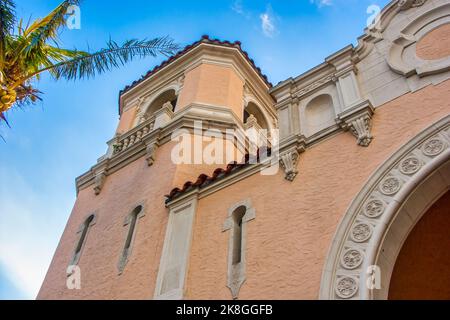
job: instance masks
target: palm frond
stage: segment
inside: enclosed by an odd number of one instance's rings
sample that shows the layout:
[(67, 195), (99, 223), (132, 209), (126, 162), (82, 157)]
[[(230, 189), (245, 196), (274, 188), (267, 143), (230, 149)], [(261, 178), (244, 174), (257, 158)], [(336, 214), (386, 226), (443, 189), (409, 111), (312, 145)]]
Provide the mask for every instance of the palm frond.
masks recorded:
[(7, 36), (14, 27), (16, 21), (15, 12), (15, 3), (11, 0), (0, 0), (0, 36), (2, 39)]
[(80, 0), (68, 0), (64, 1), (48, 15), (44, 19), (39, 19), (32, 23), (29, 27), (24, 30), (24, 36), (29, 37), (31, 41), (28, 46), (24, 48), (26, 54), (31, 52), (35, 48), (45, 43), (49, 40), (57, 41), (58, 35), (58, 30), (63, 27), (64, 27), (67, 20), (67, 11), (70, 6), (75, 5), (79, 5)]
[(136, 57), (142, 58), (149, 56), (155, 57), (159, 54), (170, 56), (179, 50), (179, 46), (173, 42), (173, 40), (167, 37), (163, 37), (150, 40), (127, 40), (124, 44), (120, 45), (110, 39), (106, 48), (92, 54), (80, 51), (73, 51), (69, 54), (76, 56), (72, 59), (56, 64), (52, 67), (46, 69), (51, 72), (55, 79), (63, 78), (69, 80), (94, 77), (97, 74), (101, 74), (114, 68), (122, 66)]
[(11, 0), (0, 0), (0, 60), (0, 81), (3, 77), (3, 72), (5, 60), (6, 40), (11, 31), (14, 27), (16, 21), (15, 12), (15, 3)]

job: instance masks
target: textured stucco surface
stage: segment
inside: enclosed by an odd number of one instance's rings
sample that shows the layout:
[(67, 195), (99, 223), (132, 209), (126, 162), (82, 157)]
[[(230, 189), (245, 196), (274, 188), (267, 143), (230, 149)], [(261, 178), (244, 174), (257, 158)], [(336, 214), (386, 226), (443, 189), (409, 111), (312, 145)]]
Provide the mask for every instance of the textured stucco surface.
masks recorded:
[[(257, 174), (200, 200), (196, 217), (187, 283), (187, 299), (231, 299), (231, 294), (226, 284), (229, 232), (221, 232), (229, 207), (240, 201), (249, 199), (256, 211), (256, 219), (248, 223), (246, 258), (247, 279), (240, 292), (240, 299), (316, 299), (319, 294), (320, 280), (326, 255), (338, 223), (353, 199), (373, 172), (393, 153), (418, 133), (450, 112), (450, 80), (435, 86), (429, 86), (419, 91), (402, 96), (376, 109), (373, 119), (373, 141), (368, 148), (359, 147), (350, 132), (341, 132), (315, 145), (302, 154), (298, 168), (300, 173), (292, 183), (285, 180), (281, 170), (276, 176), (262, 176)], [(154, 166), (148, 167), (144, 157), (108, 176), (100, 196), (95, 196), (92, 187), (81, 190), (38, 297), (44, 299), (152, 299), (166, 230), (168, 210), (164, 205), (164, 195), (188, 180), (195, 181), (200, 172), (211, 174), (216, 165), (175, 166), (170, 159), (173, 143), (168, 143), (158, 149)], [(180, 108), (194, 102), (230, 107), (238, 116), (242, 117), (243, 82), (231, 68), (208, 64), (202, 64), (187, 73), (184, 86), (178, 104)], [(70, 291), (66, 287), (66, 269), (72, 255), (78, 237), (76, 232), (83, 221), (92, 212), (97, 212), (97, 222), (90, 230), (79, 263), (82, 273), (82, 289)], [(119, 276), (117, 266), (128, 229), (122, 223), (135, 205), (143, 201), (147, 214), (138, 221), (132, 255), (123, 273)], [(448, 24), (426, 36), (417, 47), (420, 57), (436, 58), (448, 53), (449, 45), (434, 38), (443, 37), (442, 32), (448, 35), (450, 29)], [(127, 131), (133, 123), (135, 108), (123, 112), (118, 131)]]
[[(157, 150), (155, 164), (150, 168), (143, 157), (108, 177), (100, 195), (95, 196), (92, 186), (80, 191), (77, 199), (37, 299), (152, 299), (168, 218), (168, 211), (165, 207), (164, 196), (175, 186), (179, 186), (189, 179), (195, 179), (201, 172), (211, 172), (217, 165), (174, 165), (170, 159), (174, 143), (167, 143)], [(92, 212), (97, 213), (97, 222), (89, 231), (80, 259), (82, 290), (66, 290), (66, 269), (70, 261), (78, 238), (77, 229)], [(117, 267), (129, 227), (123, 226), (125, 217), (142, 201), (145, 207), (145, 216), (138, 220), (136, 232), (131, 255), (123, 273), (119, 275)]]
[(389, 291), (389, 298), (398, 300), (413, 299), (435, 299), (450, 300), (450, 237), (449, 233), (450, 227), (450, 192), (448, 192), (431, 207), (419, 221), (411, 232), (403, 245), (396, 262), (391, 279)]
[[(299, 174), (293, 183), (287, 182), (281, 172), (274, 176), (255, 175), (200, 200), (196, 218), (187, 284), (187, 299), (230, 299), (231, 295), (226, 285), (228, 242), (229, 232), (221, 232), (229, 207), (239, 201), (250, 199), (256, 211), (256, 219), (248, 223), (247, 245), (247, 280), (242, 287), (240, 299), (317, 299), (323, 263), (338, 222), (353, 198), (376, 168), (391, 154), (420, 131), (450, 112), (450, 80), (436, 86), (430, 86), (418, 92), (401, 97), (376, 110), (373, 130), (374, 140), (368, 148), (358, 147), (352, 134), (342, 132), (314, 146), (301, 155)], [(193, 180), (202, 172), (211, 173), (214, 166), (176, 166), (169, 160), (173, 144), (167, 144), (158, 149), (155, 164), (149, 168), (143, 158), (138, 160), (108, 177), (100, 195), (95, 197), (92, 187), (81, 190), (39, 295), (39, 299), (152, 299), (169, 212), (164, 205), (164, 196), (175, 186), (180, 186), (187, 180)], [(97, 212), (97, 222), (90, 231), (80, 261), (82, 273), (82, 290), (69, 291), (65, 287), (65, 271), (74, 250), (79, 226), (91, 212)], [(145, 201), (146, 215), (139, 220), (132, 255), (123, 273), (118, 275), (117, 264), (125, 239), (127, 228), (122, 226), (125, 217), (140, 201)]]
[(229, 233), (222, 233), (222, 226), (227, 216), (228, 208), (239, 201), (250, 199), (256, 211), (256, 219), (248, 224), (247, 245), (247, 279), (241, 290), (240, 299), (318, 299), (320, 280), (326, 254), (338, 223), (353, 199), (376, 168), (394, 152), (421, 131), (450, 112), (450, 80), (437, 86), (431, 86), (412, 94), (405, 95), (377, 109), (373, 121), (374, 142), (367, 148), (358, 147), (351, 133), (341, 133), (309, 149), (300, 156), (299, 174), (293, 183), (287, 182), (281, 172), (277, 175), (265, 177), (258, 174), (200, 200), (196, 219), (188, 280), (187, 299), (230, 299), (231, 295), (226, 286), (228, 243)]
[(201, 64), (186, 73), (185, 83), (180, 95), (178, 102), (178, 111), (192, 103), (197, 103), (221, 106), (226, 106), (232, 109), (235, 114), (242, 120), (243, 114), (242, 106), (243, 88), (244, 84), (242, 80), (231, 67), (222, 66), (210, 64)]
[(421, 39), (417, 45), (416, 50), (417, 56), (425, 60), (435, 60), (439, 59), (444, 58), (450, 55), (450, 24), (445, 24), (432, 31), (426, 35)]
[[(154, 285), (164, 238), (164, 227), (167, 222), (167, 215), (162, 196), (167, 189), (172, 185), (175, 172), (165, 149), (169, 149), (169, 144), (162, 147), (158, 155), (158, 160), (155, 165), (149, 168), (144, 159), (136, 161), (107, 178), (105, 185), (100, 195), (96, 197), (91, 187), (81, 190), (38, 297), (40, 299), (55, 298), (60, 299), (73, 298), (78, 299), (87, 298), (94, 299), (137, 298), (144, 299), (152, 297)], [(76, 231), (86, 215), (94, 211), (97, 211), (97, 222), (89, 231), (79, 264), (81, 271), (82, 290), (66, 290), (65, 285), (66, 278), (65, 270), (70, 260), (77, 238)], [(132, 255), (122, 275), (118, 275), (117, 263), (125, 240), (127, 229), (123, 224), (125, 216), (130, 213), (134, 205), (145, 199), (146, 216), (138, 220)]]
[(115, 131), (118, 133), (124, 133), (128, 131), (132, 126), (134, 122), (136, 115), (136, 107), (132, 107), (123, 112), (120, 118), (120, 119), (117, 130)]

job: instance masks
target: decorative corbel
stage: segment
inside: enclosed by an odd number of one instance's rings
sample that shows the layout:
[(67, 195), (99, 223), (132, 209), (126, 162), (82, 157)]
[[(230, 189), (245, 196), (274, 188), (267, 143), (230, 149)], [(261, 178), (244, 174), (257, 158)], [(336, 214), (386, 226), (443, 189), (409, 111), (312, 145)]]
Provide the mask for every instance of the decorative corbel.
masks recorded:
[(297, 149), (293, 149), (293, 150), (288, 151), (281, 154), (280, 157), (281, 166), (282, 166), (285, 172), (285, 179), (292, 182), (294, 180), (298, 173), (297, 166), (299, 159), (300, 155), (298, 150)]
[(363, 116), (356, 119), (350, 123), (350, 129), (353, 134), (357, 139), (358, 146), (359, 145), (364, 147), (368, 147), (371, 142), (373, 138), (370, 131), (371, 131), (371, 118), (368, 116)]
[(94, 189), (95, 195), (99, 195), (100, 194), (105, 182), (106, 178), (106, 171), (102, 170), (104, 171), (100, 171), (95, 174), (94, 183)]
[(177, 97), (179, 95), (181, 91), (184, 86), (185, 79), (185, 75), (184, 73), (177, 79), (176, 84), (177, 86), (176, 93)]
[(367, 100), (362, 102), (354, 107), (350, 109), (345, 111), (338, 116), (338, 122), (342, 128), (346, 131), (350, 130), (353, 135), (357, 138), (357, 144), (363, 147), (368, 147), (373, 139), (371, 132), (372, 122), (372, 117), (374, 113), (374, 109), (371, 104), (369, 100)]
[(156, 142), (151, 142), (153, 143), (149, 143), (146, 148), (146, 159), (148, 166), (152, 166), (154, 164), (156, 156), (156, 152), (158, 148), (158, 143)]

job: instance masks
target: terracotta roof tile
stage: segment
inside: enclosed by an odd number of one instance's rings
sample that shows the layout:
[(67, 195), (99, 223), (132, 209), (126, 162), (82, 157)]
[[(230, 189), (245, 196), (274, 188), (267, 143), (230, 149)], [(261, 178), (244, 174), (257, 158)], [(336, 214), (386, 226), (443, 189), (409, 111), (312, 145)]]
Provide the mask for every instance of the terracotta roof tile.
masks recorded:
[[(241, 42), (239, 41), (232, 42), (228, 41), (222, 41), (218, 39), (211, 39), (208, 35), (204, 35), (201, 39), (197, 41), (192, 44), (188, 45), (183, 49), (163, 62), (159, 65), (155, 66), (152, 70), (149, 71), (138, 80), (134, 81), (131, 85), (126, 86), (121, 92), (120, 90), (119, 97), (155, 73), (159, 71), (168, 65), (187, 53), (199, 45), (203, 43), (214, 44), (222, 46), (234, 47), (239, 49), (246, 59), (264, 81), (270, 89), (273, 85), (269, 81), (267, 76), (263, 74), (260, 68), (256, 66), (254, 60), (249, 57), (248, 53), (241, 48)], [(119, 104), (119, 115), (122, 112), (120, 102)]]
[[(241, 163), (233, 162), (227, 165), (226, 169), (220, 168), (215, 169), (211, 177), (206, 174), (200, 174), (195, 182), (188, 181), (184, 184), (182, 188), (176, 188), (172, 189), (170, 193), (166, 197), (166, 204), (173, 200), (186, 193), (195, 189), (200, 189), (210, 185), (219, 181), (224, 178), (233, 174), (246, 167), (250, 165), (254, 165), (252, 160), (252, 156), (246, 154)], [(271, 157), (271, 149), (267, 148), (266, 157)], [(256, 157), (257, 163), (260, 160), (258, 151), (258, 156)]]

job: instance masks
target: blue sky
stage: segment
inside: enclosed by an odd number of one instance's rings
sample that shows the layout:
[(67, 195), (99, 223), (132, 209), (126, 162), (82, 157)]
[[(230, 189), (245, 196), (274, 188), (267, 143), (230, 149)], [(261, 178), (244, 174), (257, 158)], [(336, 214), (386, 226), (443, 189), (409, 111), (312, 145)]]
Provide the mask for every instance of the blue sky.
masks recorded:
[[(74, 179), (91, 167), (106, 150), (106, 143), (113, 135), (118, 121), (117, 104), (119, 90), (139, 77), (162, 59), (148, 59), (133, 62), (125, 67), (90, 80), (56, 83), (45, 76), (37, 85), (44, 94), (44, 101), (33, 107), (9, 112), (8, 119), (12, 128), (0, 127), (0, 133), (7, 142), (0, 145), (0, 299), (34, 299), (40, 287), (75, 200)], [(358, 36), (362, 34), (369, 16), (366, 9), (371, 5), (385, 6), (389, 0), (215, 0), (174, 1), (130, 0), (126, 1), (84, 0), (81, 6), (81, 29), (62, 32), (63, 45), (70, 47), (99, 49), (110, 37), (120, 42), (130, 38), (146, 38), (168, 35), (183, 45), (196, 41), (204, 34), (224, 40), (240, 40), (244, 48), (274, 84), (289, 77), (298, 75), (322, 62), (325, 57), (351, 43), (355, 44)], [(60, 0), (21, 0), (16, 2), (18, 15), (24, 19), (42, 17), (58, 4)]]

